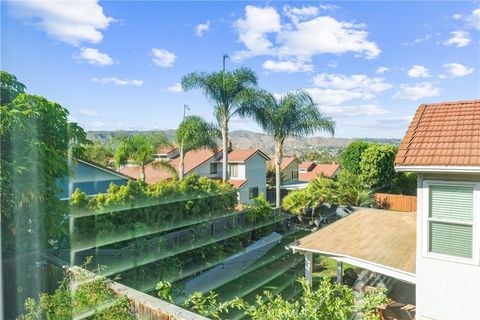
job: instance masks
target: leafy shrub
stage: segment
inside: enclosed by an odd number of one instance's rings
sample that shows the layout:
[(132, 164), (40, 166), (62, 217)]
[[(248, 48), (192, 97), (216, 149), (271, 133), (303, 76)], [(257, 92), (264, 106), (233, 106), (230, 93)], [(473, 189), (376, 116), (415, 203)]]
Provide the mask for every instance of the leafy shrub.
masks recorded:
[(360, 164), (360, 176), (363, 182), (368, 186), (375, 189), (390, 188), (396, 175), (394, 167), (394, 161), (397, 149), (397, 148), (392, 145), (384, 145), (372, 144), (363, 152)]
[(266, 220), (271, 214), (273, 210), (272, 206), (270, 204), (265, 198), (263, 193), (260, 193), (257, 197), (253, 199), (254, 202), (250, 209), (250, 210), (247, 211), (246, 217), (249, 222), (259, 222), (266, 221)]
[(342, 165), (344, 169), (349, 171), (355, 174), (360, 174), (361, 172), (360, 166), (360, 162), (362, 158), (363, 152), (368, 148), (370, 144), (366, 142), (362, 141), (356, 141), (351, 143), (350, 143), (342, 155)]

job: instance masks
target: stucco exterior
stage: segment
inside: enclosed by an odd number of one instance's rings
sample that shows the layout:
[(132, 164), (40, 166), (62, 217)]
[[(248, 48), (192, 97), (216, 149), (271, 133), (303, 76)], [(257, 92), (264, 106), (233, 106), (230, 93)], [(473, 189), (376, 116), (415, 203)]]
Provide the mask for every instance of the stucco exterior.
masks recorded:
[(266, 159), (257, 153), (246, 161), (243, 165), (243, 169), (242, 171), (239, 169), (239, 175), (241, 171), (243, 176), (238, 178), (247, 179), (249, 180), (239, 188), (239, 202), (245, 204), (252, 204), (253, 200), (249, 198), (249, 189), (251, 188), (258, 187), (258, 194), (263, 193), (266, 197)]
[[(418, 174), (417, 185), (417, 232), (416, 285), (416, 319), (424, 319), (447, 320), (454, 319), (471, 320), (480, 319), (480, 266), (478, 262), (460, 262), (455, 259), (433, 257), (427, 253), (426, 228), (426, 217), (428, 213), (425, 207), (425, 202), (428, 196), (428, 190), (424, 182), (433, 181), (460, 182), (480, 182), (480, 174), (454, 174), (424, 173)], [(474, 215), (474, 227), (473, 246), (474, 250), (479, 248), (480, 215), (479, 208), (480, 196), (478, 192), (475, 196), (476, 208)]]
[[(299, 161), (294, 160), (286, 167), (282, 170), (282, 182), (285, 183), (294, 181), (298, 181), (299, 165)], [(292, 174), (296, 172), (296, 175)]]

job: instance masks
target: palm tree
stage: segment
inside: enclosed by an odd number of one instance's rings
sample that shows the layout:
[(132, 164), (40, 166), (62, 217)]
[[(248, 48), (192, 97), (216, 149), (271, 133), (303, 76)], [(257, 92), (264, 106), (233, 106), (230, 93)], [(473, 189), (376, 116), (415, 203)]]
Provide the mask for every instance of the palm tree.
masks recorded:
[[(216, 118), (221, 129), (223, 153), (223, 168), (222, 172), (224, 182), (228, 178), (227, 174), (228, 154), (228, 135), (229, 131), (228, 127), (228, 123), (231, 118), (236, 115), (243, 116), (249, 114), (245, 109), (249, 108), (248, 104), (243, 102), (250, 101), (255, 94), (256, 90), (257, 80), (256, 74), (250, 69), (246, 68), (241, 68), (230, 71), (225, 71), (225, 66), (221, 72), (194, 72), (186, 75), (181, 79), (181, 84), (184, 91), (199, 89), (207, 98), (214, 105)], [(224, 55), (224, 63), (226, 57)]]
[(170, 142), (164, 133), (154, 132), (155, 133), (137, 134), (130, 136), (124, 136), (118, 144), (114, 156), (115, 162), (118, 168), (122, 164), (126, 163), (129, 159), (141, 167), (141, 180), (145, 182), (146, 181), (145, 168), (147, 164), (152, 163), (153, 166), (157, 168), (161, 168), (173, 173), (176, 175), (175, 169), (166, 161), (155, 161), (155, 155), (158, 149), (162, 147), (170, 146)]
[(185, 154), (189, 151), (203, 148), (207, 148), (216, 153), (217, 147), (216, 138), (220, 137), (220, 132), (216, 126), (207, 122), (198, 116), (186, 116), (175, 133), (175, 141), (179, 148), (180, 159), (178, 171), (179, 178), (183, 180), (184, 172), (184, 162)]
[(246, 102), (250, 107), (241, 111), (253, 117), (266, 133), (274, 136), (275, 149), (276, 189), (276, 207), (280, 209), (281, 203), (280, 194), (281, 174), (280, 167), (283, 157), (283, 146), (284, 142), (287, 137), (298, 137), (310, 135), (317, 131), (327, 131), (333, 135), (335, 128), (335, 122), (330, 118), (323, 115), (319, 110), (308, 93), (304, 91), (300, 90), (299, 91), (291, 92), (284, 95), (277, 99), (272, 94), (264, 92), (260, 95), (257, 95), (253, 101)]

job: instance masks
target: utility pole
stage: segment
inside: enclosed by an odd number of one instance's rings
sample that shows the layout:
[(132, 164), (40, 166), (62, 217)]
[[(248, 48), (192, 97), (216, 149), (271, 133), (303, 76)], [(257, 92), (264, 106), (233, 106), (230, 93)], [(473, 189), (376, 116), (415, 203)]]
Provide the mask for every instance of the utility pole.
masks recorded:
[(225, 62), (228, 57), (229, 59), (229, 55), (228, 54), (224, 54), (223, 57), (223, 71), (225, 74)]
[(186, 115), (186, 110), (190, 110), (188, 105), (186, 104), (184, 104), (183, 115), (183, 120), (185, 119)]

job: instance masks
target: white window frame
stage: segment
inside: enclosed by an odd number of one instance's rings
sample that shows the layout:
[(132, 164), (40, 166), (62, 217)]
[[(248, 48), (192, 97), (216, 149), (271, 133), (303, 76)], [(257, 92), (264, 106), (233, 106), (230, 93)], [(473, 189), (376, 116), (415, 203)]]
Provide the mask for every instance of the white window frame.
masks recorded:
[[(239, 164), (237, 163), (229, 163), (228, 166), (228, 174), (230, 178), (239, 178)], [(231, 174), (233, 170), (231, 170), (231, 167), (235, 167), (236, 169), (236, 173), (235, 175), (231, 175)]]
[[(479, 231), (480, 221), (480, 183), (476, 182), (462, 181), (430, 180), (423, 181), (422, 200), (422, 253), (424, 257), (460, 263), (475, 265), (480, 265), (480, 247), (479, 243), (480, 239)], [(473, 186), (473, 208), (472, 231), (472, 258), (465, 258), (430, 252), (429, 249), (429, 221), (439, 221), (441, 220), (431, 219), (429, 217), (430, 191), (429, 193), (430, 185), (443, 185), (464, 187), (467, 186)], [(452, 221), (452, 223), (470, 225), (470, 223), (464, 223), (456, 221)], [(440, 222), (447, 222), (449, 221), (443, 220)]]

